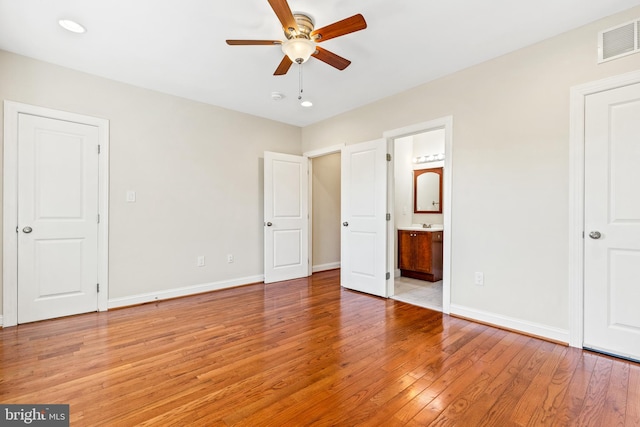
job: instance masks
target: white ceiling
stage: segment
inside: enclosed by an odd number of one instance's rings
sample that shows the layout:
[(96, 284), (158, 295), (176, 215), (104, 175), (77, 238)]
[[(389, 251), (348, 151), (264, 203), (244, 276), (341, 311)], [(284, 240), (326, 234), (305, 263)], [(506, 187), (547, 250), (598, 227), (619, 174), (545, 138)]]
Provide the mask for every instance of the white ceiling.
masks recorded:
[[(313, 58), (303, 65), (304, 96), (315, 104), (308, 110), (298, 104), (298, 66), (294, 64), (286, 76), (272, 76), (283, 55), (279, 46), (227, 46), (225, 39), (284, 39), (279, 22), (266, 0), (0, 0), (0, 49), (135, 85), (299, 126), (308, 125), (528, 45), (639, 4), (640, 0), (543, 0), (529, 1), (507, 0), (323, 0), (289, 0), (290, 9), (311, 14), (319, 28), (361, 12), (369, 25), (367, 29), (327, 41), (321, 46), (353, 62), (345, 71), (339, 71)], [(86, 34), (76, 35), (64, 30), (56, 23), (63, 18), (76, 20), (87, 28)], [(286, 94), (280, 102), (271, 100), (273, 90)], [(597, 38), (594, 33), (594, 59)]]

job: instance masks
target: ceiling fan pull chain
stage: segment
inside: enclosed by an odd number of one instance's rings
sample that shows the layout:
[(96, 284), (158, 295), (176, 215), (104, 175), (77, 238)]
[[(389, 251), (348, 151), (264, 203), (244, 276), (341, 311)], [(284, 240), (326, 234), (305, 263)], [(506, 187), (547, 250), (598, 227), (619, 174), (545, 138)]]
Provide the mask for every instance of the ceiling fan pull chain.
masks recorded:
[(302, 99), (303, 87), (303, 80), (302, 67), (302, 63), (300, 63), (299, 66), (299, 93), (298, 100), (300, 100)]

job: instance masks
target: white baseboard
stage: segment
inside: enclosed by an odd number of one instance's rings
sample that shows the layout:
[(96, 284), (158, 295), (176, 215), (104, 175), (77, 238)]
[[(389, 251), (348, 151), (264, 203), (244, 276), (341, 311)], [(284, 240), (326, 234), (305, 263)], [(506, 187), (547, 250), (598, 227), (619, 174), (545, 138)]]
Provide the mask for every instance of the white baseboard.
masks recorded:
[(3, 317), (4, 316), (0, 315), (0, 326), (3, 326), (4, 325), (3, 321)]
[(317, 272), (329, 270), (336, 269), (340, 268), (341, 265), (339, 261), (338, 262), (328, 263), (327, 264), (315, 265), (311, 268), (314, 273)]
[(118, 298), (109, 299), (108, 304), (109, 309), (128, 306), (141, 304), (156, 301), (186, 296), (223, 289), (238, 286), (256, 283), (264, 282), (264, 275), (258, 275), (230, 280), (177, 288), (150, 293)]
[(500, 315), (454, 304), (450, 304), (450, 314), (455, 315), (504, 328), (548, 339), (554, 341), (565, 343), (569, 343), (569, 330), (557, 328)]

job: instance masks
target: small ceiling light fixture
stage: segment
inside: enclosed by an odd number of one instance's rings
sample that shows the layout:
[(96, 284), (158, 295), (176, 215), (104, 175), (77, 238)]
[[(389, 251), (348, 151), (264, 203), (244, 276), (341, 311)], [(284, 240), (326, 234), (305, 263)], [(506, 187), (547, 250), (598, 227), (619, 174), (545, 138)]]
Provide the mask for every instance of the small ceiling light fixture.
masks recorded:
[(86, 32), (86, 28), (84, 27), (80, 24), (72, 20), (66, 19), (62, 19), (58, 21), (59, 25), (65, 29), (71, 32), (80, 34)]
[(282, 100), (285, 96), (285, 95), (279, 92), (275, 92), (275, 91), (271, 93), (271, 96), (272, 100), (277, 101), (278, 101)]
[(313, 103), (311, 101), (305, 100), (306, 101), (302, 101), (300, 105), (303, 107), (308, 108), (313, 106)]

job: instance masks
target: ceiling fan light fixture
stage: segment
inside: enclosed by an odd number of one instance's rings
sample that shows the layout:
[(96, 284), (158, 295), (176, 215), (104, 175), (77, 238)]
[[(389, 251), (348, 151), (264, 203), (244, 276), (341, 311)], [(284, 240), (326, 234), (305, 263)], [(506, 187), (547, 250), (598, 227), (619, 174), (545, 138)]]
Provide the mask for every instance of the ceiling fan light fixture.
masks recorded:
[(316, 47), (314, 42), (308, 39), (304, 38), (292, 38), (282, 43), (282, 50), (289, 58), (292, 62), (300, 64), (306, 62), (315, 51)]

